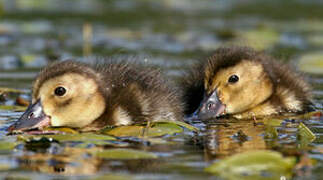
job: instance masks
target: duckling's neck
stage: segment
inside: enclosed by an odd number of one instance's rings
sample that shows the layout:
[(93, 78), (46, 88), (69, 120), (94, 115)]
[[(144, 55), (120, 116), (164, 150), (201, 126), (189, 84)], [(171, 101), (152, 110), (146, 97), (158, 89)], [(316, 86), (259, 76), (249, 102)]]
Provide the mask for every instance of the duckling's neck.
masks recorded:
[(115, 125), (110, 123), (112, 122), (108, 120), (112, 118), (109, 116), (110, 112), (109, 113), (107, 109), (106, 109), (104, 113), (98, 118), (91, 123), (84, 127), (79, 129), (79, 130), (83, 132), (92, 131), (97, 131), (101, 130), (105, 127), (109, 125)]
[(236, 114), (235, 114), (232, 116), (238, 119), (251, 119), (255, 117), (262, 117), (270, 115), (277, 114), (278, 113), (277, 108), (276, 106), (275, 108), (269, 98), (268, 100), (261, 104), (242, 113)]
[(301, 100), (297, 98), (296, 93), (291, 89), (280, 86), (277, 86), (274, 91), (272, 95), (265, 101), (259, 105), (248, 110), (242, 113), (236, 114), (232, 116), (238, 119), (250, 119), (256, 117), (262, 117), (270, 115), (274, 115), (291, 112), (300, 112), (304, 111), (303, 104)]

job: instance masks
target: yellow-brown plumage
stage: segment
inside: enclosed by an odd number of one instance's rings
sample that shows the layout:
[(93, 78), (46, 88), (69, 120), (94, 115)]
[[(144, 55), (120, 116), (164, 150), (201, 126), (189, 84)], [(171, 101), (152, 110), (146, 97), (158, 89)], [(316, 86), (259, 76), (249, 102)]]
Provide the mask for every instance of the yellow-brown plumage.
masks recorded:
[[(264, 54), (245, 47), (233, 47), (229, 48), (220, 48), (216, 50), (214, 54), (205, 61), (200, 62), (190, 69), (182, 80), (182, 85), (184, 92), (184, 100), (186, 104), (185, 113), (190, 114), (194, 112), (207, 114), (205, 117), (209, 118), (224, 115), (230, 115), (236, 118), (244, 118), (261, 117), (269, 115), (280, 114), (288, 112), (304, 112), (310, 109), (311, 99), (310, 87), (303, 79), (300, 75), (291, 70), (291, 68), (278, 62), (272, 58)], [(207, 100), (213, 97), (212, 101)]]
[[(18, 122), (9, 128), (10, 131), (29, 130), (35, 128), (41, 129), (47, 126), (64, 126), (78, 128), (83, 131), (94, 130), (100, 129), (107, 125), (125, 125), (143, 122), (161, 120), (182, 120), (182, 106), (174, 90), (167, 86), (167, 82), (163, 79), (159, 70), (148, 67), (144, 67), (139, 64), (122, 61), (108, 60), (107, 62), (91, 65), (73, 61), (65, 61), (52, 64), (43, 69), (37, 77), (33, 85), (32, 102), (34, 106), (30, 107)], [(38, 122), (40, 118), (44, 119), (44, 116), (46, 121)], [(28, 121), (29, 125), (23, 125)], [(32, 121), (28, 120), (30, 117)]]

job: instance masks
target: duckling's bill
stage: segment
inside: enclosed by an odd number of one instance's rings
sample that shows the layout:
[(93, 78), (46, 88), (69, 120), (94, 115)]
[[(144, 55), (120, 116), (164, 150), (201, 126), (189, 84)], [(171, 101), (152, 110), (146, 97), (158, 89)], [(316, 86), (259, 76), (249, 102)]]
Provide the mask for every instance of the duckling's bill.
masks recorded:
[(50, 117), (46, 115), (43, 111), (42, 105), (40, 100), (39, 100), (34, 103), (35, 104), (30, 105), (24, 113), (18, 120), (17, 122), (12, 125), (8, 128), (9, 133), (20, 132), (27, 131), (35, 129), (41, 130), (45, 127), (47, 127), (51, 125)]
[(208, 119), (216, 117), (218, 117), (225, 114), (225, 106), (221, 101), (218, 96), (217, 90), (214, 90), (210, 95), (204, 94), (204, 97), (199, 107), (194, 114), (198, 115), (199, 118), (203, 120), (204, 119)]

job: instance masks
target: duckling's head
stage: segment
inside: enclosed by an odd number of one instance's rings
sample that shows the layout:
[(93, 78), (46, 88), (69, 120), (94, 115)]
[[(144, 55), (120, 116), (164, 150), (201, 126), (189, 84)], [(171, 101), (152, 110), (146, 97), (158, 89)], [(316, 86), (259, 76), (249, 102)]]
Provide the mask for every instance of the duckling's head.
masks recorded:
[(204, 67), (204, 83), (205, 95), (197, 112), (200, 117), (204, 119), (207, 118), (217, 117), (222, 115), (237, 114), (248, 110), (262, 103), (272, 95), (274, 86), (261, 61), (262, 57), (258, 56), (255, 52), (246, 49), (223, 48), (216, 51), (214, 55), (210, 57)]
[(95, 72), (92, 68), (84, 64), (71, 61), (63, 61), (65, 62), (55, 63), (42, 70), (36, 79), (33, 86), (32, 103), (18, 121), (8, 129), (12, 132), (13, 130), (22, 131), (36, 128), (41, 129), (48, 126), (66, 126), (78, 128), (84, 127), (94, 121), (104, 113), (106, 104), (103, 91), (109, 88), (102, 88), (102, 84), (100, 81), (100, 75)]

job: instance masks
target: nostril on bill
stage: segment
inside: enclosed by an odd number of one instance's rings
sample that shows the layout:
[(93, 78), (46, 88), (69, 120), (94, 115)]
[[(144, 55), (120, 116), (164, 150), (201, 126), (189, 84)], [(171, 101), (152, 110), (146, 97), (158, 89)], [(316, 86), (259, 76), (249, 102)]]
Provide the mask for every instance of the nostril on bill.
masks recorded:
[(28, 118), (33, 118), (34, 114), (33, 112), (29, 114)]
[(207, 105), (207, 110), (210, 110), (215, 108), (215, 103), (209, 102)]

